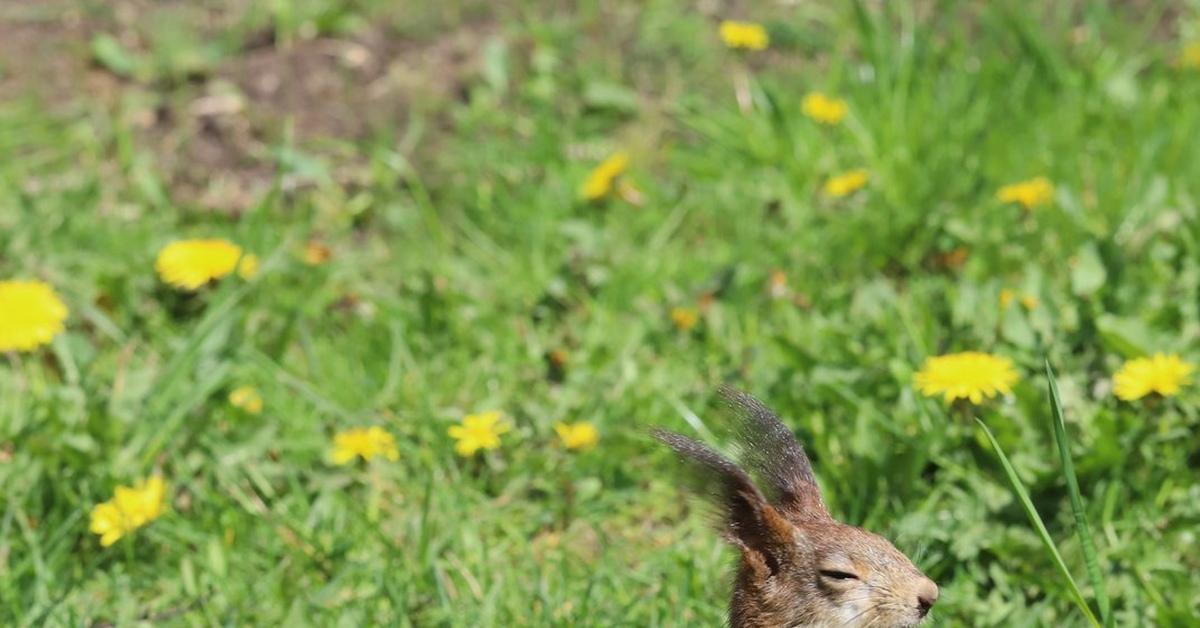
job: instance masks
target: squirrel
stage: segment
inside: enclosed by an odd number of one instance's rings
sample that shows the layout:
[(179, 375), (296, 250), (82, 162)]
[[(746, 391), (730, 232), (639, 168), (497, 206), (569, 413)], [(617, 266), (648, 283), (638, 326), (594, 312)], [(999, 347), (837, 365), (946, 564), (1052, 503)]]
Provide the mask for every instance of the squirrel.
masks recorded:
[(724, 386), (718, 393), (732, 411), (736, 433), (746, 448), (741, 456), (744, 466), (759, 474), (778, 498), (772, 503), (744, 469), (702, 443), (667, 430), (652, 428), (652, 436), (695, 464), (714, 485), (722, 516), (724, 538), (741, 552), (729, 613), (729, 628), (911, 628), (921, 623), (939, 597), (939, 587), (914, 566), (911, 560), (886, 539), (865, 530), (835, 521), (826, 507), (807, 455), (790, 429), (756, 398)]

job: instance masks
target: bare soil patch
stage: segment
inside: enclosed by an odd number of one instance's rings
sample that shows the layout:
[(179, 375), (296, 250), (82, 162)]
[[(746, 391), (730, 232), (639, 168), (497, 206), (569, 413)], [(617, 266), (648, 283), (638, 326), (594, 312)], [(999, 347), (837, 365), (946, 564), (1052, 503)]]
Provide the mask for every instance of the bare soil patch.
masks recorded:
[[(135, 144), (177, 205), (238, 213), (252, 207), (273, 187), (277, 176), (277, 147), (287, 141), (306, 152), (317, 153), (337, 142), (357, 143), (388, 129), (400, 137), (415, 115), (437, 117), (446, 104), (462, 96), (477, 73), (479, 45), (493, 28), (488, 24), (467, 24), (419, 42), (378, 28), (339, 38), (321, 37), (278, 46), (267, 31), (250, 36), (241, 50), (228, 54), (214, 67), (182, 81), (121, 79), (96, 66), (91, 60), (90, 39), (97, 33), (111, 33), (136, 52), (141, 39), (135, 29), (154, 22), (154, 12), (172, 9), (132, 3), (109, 22), (61, 9), (56, 11), (37, 0), (17, 0), (0, 11), (0, 99), (32, 96), (49, 105), (57, 103), (102, 107), (133, 127)], [(348, 160), (355, 151), (327, 152), (329, 159)], [(345, 171), (345, 163), (333, 163), (333, 171)], [(130, 112), (130, 102), (144, 108)], [(142, 10), (147, 15), (130, 20)]]

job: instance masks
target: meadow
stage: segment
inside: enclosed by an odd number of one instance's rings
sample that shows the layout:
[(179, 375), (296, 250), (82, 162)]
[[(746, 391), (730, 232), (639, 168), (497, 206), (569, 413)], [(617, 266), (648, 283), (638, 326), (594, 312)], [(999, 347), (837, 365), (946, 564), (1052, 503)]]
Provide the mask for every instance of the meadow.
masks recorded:
[[(942, 587), (929, 627), (1200, 626), (1200, 413), (1194, 368), (1200, 359), (1200, 11), (1196, 2), (870, 2), (339, 0), (154, 2), (150, 0), (10, 0), (0, 8), (0, 626), (146, 626), (659, 627), (723, 625), (734, 559), (676, 457), (645, 434), (649, 424), (723, 444), (717, 386), (744, 389), (777, 410), (806, 446), (834, 516), (889, 537)], [(1065, 421), (1056, 422), (1045, 365), (1054, 368)], [(1022, 501), (984, 425), (1007, 457)], [(1045, 521), (1041, 535), (1024, 503)]]

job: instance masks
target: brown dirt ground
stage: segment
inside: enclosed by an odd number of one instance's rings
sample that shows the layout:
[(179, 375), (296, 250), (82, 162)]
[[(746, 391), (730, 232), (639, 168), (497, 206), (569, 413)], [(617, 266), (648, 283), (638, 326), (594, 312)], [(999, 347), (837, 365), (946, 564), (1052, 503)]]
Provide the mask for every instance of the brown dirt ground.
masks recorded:
[[(477, 71), (477, 49), (493, 27), (482, 22), (448, 30), (431, 40), (412, 41), (376, 28), (341, 38), (320, 37), (278, 46), (267, 31), (250, 36), (239, 53), (227, 55), (217, 66), (187, 80), (139, 82), (117, 77), (90, 62), (89, 42), (96, 33), (111, 33), (130, 49), (139, 50), (135, 23), (153, 21), (153, 10), (171, 10), (136, 1), (122, 4), (104, 18), (72, 8), (76, 3), (65, 0), (8, 0), (0, 11), (0, 101), (32, 96), (53, 112), (96, 106), (132, 125), (136, 151), (145, 155), (177, 205), (239, 214), (259, 201), (275, 182), (276, 168), (271, 149), (286, 139), (307, 152), (318, 152), (333, 141), (358, 142), (387, 127), (402, 135), (411, 115), (438, 115), (438, 104), (462, 97)], [(342, 150), (336, 158), (346, 160), (351, 152)]]

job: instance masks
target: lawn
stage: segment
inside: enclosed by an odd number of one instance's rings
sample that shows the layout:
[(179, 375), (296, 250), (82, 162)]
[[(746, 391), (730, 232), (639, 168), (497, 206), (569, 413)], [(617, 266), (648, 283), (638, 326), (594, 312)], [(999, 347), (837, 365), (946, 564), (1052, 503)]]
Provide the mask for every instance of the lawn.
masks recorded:
[[(676, 457), (646, 435), (652, 424), (725, 445), (716, 387), (728, 383), (776, 409), (806, 446), (833, 515), (889, 538), (942, 588), (930, 627), (1196, 626), (1200, 615), (1200, 391), (1185, 367), (1200, 363), (1200, 11), (1195, 2), (840, 2), (232, 0), (14, 0), (0, 4), (0, 282), (35, 281), (50, 287), (69, 312), (54, 340), (0, 353), (0, 626), (154, 626), (655, 627), (723, 625), (735, 559)], [(1010, 361), (1016, 379), (993, 396), (953, 401), (916, 384), (931, 358), (974, 351)], [(188, 239), (223, 239), (237, 247), (213, 281), (182, 289), (160, 253)], [(97, 519), (146, 481), (162, 482), (161, 507), (114, 539), (97, 533)], [(1136, 395), (1115, 375), (1177, 359), (1177, 387)], [(982, 424), (992, 431), (1072, 578), (1065, 578), (1028, 516)], [(729, 18), (763, 24), (770, 45), (735, 49), (724, 44), (718, 25)], [(1056, 372), (1073, 474), (1063, 470), (1045, 364)], [(476, 452), (457, 428), (492, 417), (504, 432)], [(25, 301), (0, 301), (0, 343), (26, 322)], [(346, 430), (377, 427), (360, 438), (384, 455), (345, 460)], [(585, 432), (563, 439), (564, 426), (592, 425), (596, 443)], [(1072, 514), (1073, 477), (1083, 511)]]

